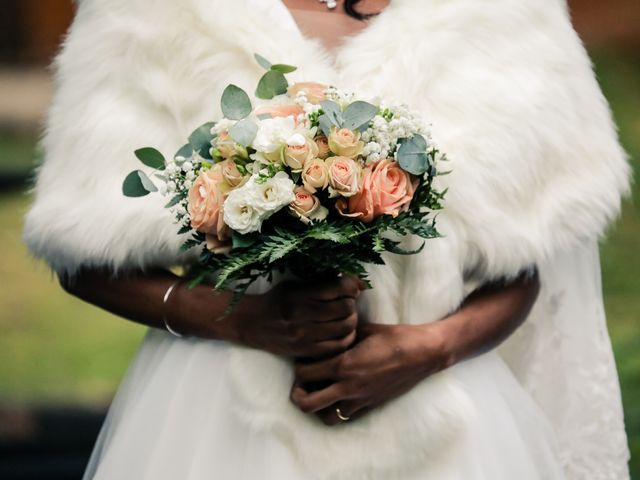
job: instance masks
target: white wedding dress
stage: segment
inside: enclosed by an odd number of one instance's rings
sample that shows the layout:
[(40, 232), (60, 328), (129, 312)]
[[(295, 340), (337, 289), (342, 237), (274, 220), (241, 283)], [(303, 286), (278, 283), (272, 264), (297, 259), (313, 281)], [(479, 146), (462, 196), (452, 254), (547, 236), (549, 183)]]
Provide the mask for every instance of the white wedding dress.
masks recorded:
[[(431, 115), (437, 140), (451, 158), (452, 174), (439, 180), (451, 188), (438, 225), (445, 237), (431, 242), (417, 257), (388, 257), (388, 267), (371, 269), (375, 289), (366, 293), (360, 306), (374, 322), (417, 323), (442, 319), (478, 282), (515, 273), (534, 263), (541, 269), (542, 291), (529, 320), (499, 350), (465, 361), (425, 380), (406, 394), (357, 421), (330, 428), (297, 410), (288, 399), (293, 370), (286, 359), (221, 342), (175, 337), (163, 331), (149, 330), (111, 407), (85, 475), (85, 480), (228, 480), (392, 479), (397, 480), (626, 480), (628, 455), (617, 379), (602, 307), (596, 239), (619, 208), (620, 195), (626, 191), (628, 168), (607, 109), (582, 48), (570, 26), (564, 2), (557, 0), (396, 0), (370, 26), (341, 49), (334, 62), (299, 31), (280, 0), (156, 0), (151, 8), (148, 0), (80, 0), (78, 16), (58, 62), (58, 92), (52, 108), (45, 145), (47, 157), (38, 179), (35, 202), (26, 219), (25, 238), (31, 249), (61, 274), (71, 274), (82, 265), (110, 265), (116, 270), (170, 264), (186, 260), (177, 253), (181, 241), (160, 196), (136, 200), (121, 197), (121, 180), (136, 164), (130, 152), (146, 143), (173, 152), (193, 127), (220, 114), (203, 110), (202, 105), (216, 105), (222, 88), (232, 81), (250, 90), (261, 72), (251, 58), (256, 50), (273, 60), (299, 65), (298, 78), (334, 82), (373, 94), (394, 95)], [(256, 291), (270, 287), (262, 281)]]

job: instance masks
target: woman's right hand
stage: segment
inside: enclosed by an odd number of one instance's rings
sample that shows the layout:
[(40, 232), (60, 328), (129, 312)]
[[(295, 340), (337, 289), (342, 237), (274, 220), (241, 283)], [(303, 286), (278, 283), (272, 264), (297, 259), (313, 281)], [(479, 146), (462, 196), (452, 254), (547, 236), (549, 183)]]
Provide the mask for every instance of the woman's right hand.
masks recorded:
[(361, 282), (357, 278), (344, 276), (332, 281), (310, 284), (287, 282), (280, 283), (267, 293), (255, 296), (252, 302), (253, 315), (243, 315), (237, 326), (238, 340), (244, 345), (277, 354), (297, 358), (321, 358), (335, 355), (348, 349), (355, 341), (358, 318), (356, 307), (356, 300), (361, 290)]

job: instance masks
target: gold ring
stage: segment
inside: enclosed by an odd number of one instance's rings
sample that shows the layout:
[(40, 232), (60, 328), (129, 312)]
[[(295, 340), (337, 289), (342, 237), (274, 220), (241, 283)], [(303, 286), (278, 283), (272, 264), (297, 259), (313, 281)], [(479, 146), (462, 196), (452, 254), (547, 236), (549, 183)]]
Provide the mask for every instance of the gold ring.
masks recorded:
[(340, 409), (341, 408), (336, 408), (335, 411), (337, 416), (341, 421), (345, 422), (349, 420), (350, 418), (350, 417), (343, 415)]

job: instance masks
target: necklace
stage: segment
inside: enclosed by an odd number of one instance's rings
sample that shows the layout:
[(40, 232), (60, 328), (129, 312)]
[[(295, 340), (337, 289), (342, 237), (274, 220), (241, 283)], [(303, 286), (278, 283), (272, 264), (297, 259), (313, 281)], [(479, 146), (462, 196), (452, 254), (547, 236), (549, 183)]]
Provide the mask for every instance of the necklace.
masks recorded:
[(319, 3), (324, 3), (326, 4), (328, 9), (331, 10), (335, 9), (337, 5), (337, 1), (335, 0), (318, 0), (321, 2)]

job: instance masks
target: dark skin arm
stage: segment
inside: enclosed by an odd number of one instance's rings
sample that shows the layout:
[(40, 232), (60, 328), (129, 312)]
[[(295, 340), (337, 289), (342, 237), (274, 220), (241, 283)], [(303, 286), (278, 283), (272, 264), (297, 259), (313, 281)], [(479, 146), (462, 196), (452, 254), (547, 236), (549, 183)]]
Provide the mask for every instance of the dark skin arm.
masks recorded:
[[(315, 413), (328, 425), (340, 423), (335, 411), (338, 406), (343, 414), (354, 419), (406, 392), (422, 380), (464, 359), (481, 354), (497, 346), (524, 322), (539, 292), (540, 285), (537, 274), (523, 274), (507, 284), (489, 284), (472, 293), (458, 310), (441, 321), (418, 325), (396, 325), (362, 324), (358, 327), (358, 338), (354, 347), (332, 358), (312, 363), (297, 362), (296, 379), (291, 392), (292, 401), (304, 412)], [(318, 381), (327, 386), (319, 390), (305, 387)]]
[(116, 278), (104, 270), (88, 269), (79, 273), (72, 282), (61, 281), (64, 290), (81, 299), (127, 319), (156, 328), (165, 329), (163, 315), (172, 328), (181, 334), (209, 339), (224, 340), (290, 357), (309, 357), (322, 358), (342, 352), (354, 343), (357, 323), (356, 300), (360, 292), (360, 283), (357, 279), (346, 277), (309, 286), (284, 281), (263, 295), (246, 295), (227, 318), (223, 314), (231, 296), (229, 291), (213, 292), (211, 286), (201, 285), (192, 289), (180, 284), (173, 290), (165, 306), (163, 302), (165, 291), (180, 278), (166, 271), (136, 272)]

